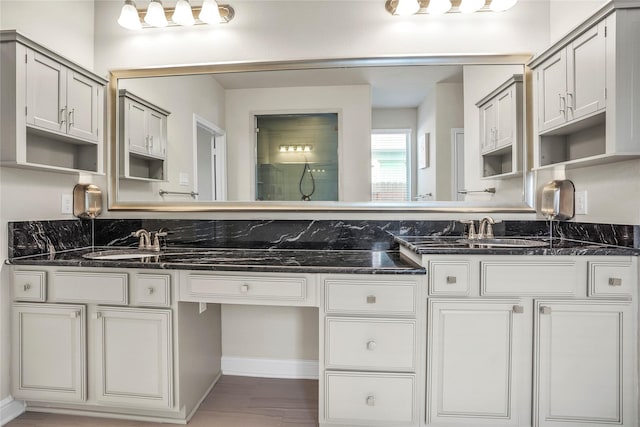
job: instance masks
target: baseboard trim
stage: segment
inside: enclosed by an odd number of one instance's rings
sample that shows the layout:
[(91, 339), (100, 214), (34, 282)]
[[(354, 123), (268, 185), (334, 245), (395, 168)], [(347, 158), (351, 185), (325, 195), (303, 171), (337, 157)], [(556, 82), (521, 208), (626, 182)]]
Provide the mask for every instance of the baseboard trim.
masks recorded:
[(24, 401), (13, 400), (13, 397), (9, 396), (1, 401), (0, 402), (0, 425), (4, 425), (16, 418), (25, 412), (26, 408)]
[(247, 376), (253, 377), (274, 378), (303, 379), (319, 379), (319, 364), (317, 360), (281, 359), (268, 359), (250, 358), (232, 357), (222, 356), (221, 361), (222, 374), (226, 375)]

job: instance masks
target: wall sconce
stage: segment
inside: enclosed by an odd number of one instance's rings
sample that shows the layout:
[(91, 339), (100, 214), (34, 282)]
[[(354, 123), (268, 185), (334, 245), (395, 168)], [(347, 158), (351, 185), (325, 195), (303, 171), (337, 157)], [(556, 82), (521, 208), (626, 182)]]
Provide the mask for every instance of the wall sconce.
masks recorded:
[(431, 14), (436, 15), (448, 13), (498, 12), (502, 12), (511, 8), (517, 3), (517, 0), (386, 0), (385, 9), (393, 15)]
[(312, 151), (312, 145), (305, 144), (303, 145), (280, 145), (279, 148), (279, 152), (284, 153), (308, 153)]
[(138, 10), (134, 0), (125, 0), (118, 20), (118, 24), (123, 27), (130, 30), (138, 30), (144, 28), (174, 26), (187, 26), (209, 24), (227, 23), (233, 19), (235, 15), (234, 9), (229, 5), (220, 5), (214, 0), (204, 0), (201, 7), (192, 6), (189, 0), (179, 0), (176, 4), (175, 8), (164, 8), (160, 0), (151, 0), (146, 10)]

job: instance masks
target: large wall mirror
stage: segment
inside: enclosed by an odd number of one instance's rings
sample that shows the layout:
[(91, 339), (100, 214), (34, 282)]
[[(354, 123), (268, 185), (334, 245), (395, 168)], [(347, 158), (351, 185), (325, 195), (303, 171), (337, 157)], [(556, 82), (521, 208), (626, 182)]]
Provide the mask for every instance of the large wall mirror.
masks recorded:
[(122, 210), (193, 211), (220, 210), (376, 211), (380, 210), (532, 212), (532, 173), (530, 169), (530, 97), (527, 55), (400, 57), (200, 65), (111, 71), (109, 102), (111, 126), (109, 209)]

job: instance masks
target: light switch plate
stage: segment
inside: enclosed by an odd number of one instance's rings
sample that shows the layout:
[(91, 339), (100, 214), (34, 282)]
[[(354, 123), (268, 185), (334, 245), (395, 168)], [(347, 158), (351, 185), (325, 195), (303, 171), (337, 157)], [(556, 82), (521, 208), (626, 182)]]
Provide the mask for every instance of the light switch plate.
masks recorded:
[(575, 215), (584, 215), (588, 213), (588, 206), (587, 191), (580, 191), (575, 193)]
[(64, 194), (62, 195), (61, 196), (61, 214), (72, 214), (73, 210), (73, 199), (71, 194)]

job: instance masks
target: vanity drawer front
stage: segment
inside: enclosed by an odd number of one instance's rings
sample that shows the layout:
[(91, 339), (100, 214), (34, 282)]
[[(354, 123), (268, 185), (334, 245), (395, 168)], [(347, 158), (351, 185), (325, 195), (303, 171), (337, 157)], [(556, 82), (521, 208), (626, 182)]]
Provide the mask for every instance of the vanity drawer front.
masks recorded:
[(470, 291), (470, 262), (466, 261), (431, 261), (429, 271), (429, 291), (431, 295), (469, 295)]
[(328, 317), (325, 324), (325, 363), (327, 368), (405, 371), (414, 371), (416, 367), (416, 320), (367, 319), (335, 318)]
[(187, 292), (189, 297), (206, 301), (212, 298), (228, 298), (237, 299), (301, 301), (306, 298), (306, 279), (302, 277), (261, 277), (222, 275), (189, 274), (187, 278)]
[(153, 274), (142, 273), (134, 275), (132, 284), (131, 295), (131, 304), (139, 306), (167, 307), (171, 305), (171, 276), (166, 274)]
[(353, 280), (327, 279), (325, 283), (325, 308), (327, 313), (387, 314), (412, 315), (416, 314), (417, 288), (417, 281), (401, 280), (391, 282), (357, 281)]
[(594, 261), (589, 263), (588, 295), (592, 297), (631, 297), (633, 284), (636, 283), (635, 278), (637, 274), (631, 261)]
[(581, 279), (584, 287), (584, 274), (579, 274), (576, 262), (570, 260), (562, 261), (534, 260), (510, 261), (495, 260), (497, 261), (482, 261), (480, 266), (481, 276), (481, 295), (496, 296), (528, 295), (537, 296), (557, 295), (570, 296), (575, 295)]
[(417, 419), (417, 413), (415, 405), (415, 376), (408, 374), (374, 374), (339, 372), (327, 372), (325, 376), (325, 417), (328, 421), (338, 423), (365, 423), (369, 425), (397, 426), (413, 424)]
[(31, 301), (42, 302), (46, 301), (46, 272), (42, 271), (14, 271), (13, 278), (13, 297), (15, 301)]
[(128, 301), (128, 273), (89, 272), (58, 271), (53, 273), (49, 291), (49, 300), (53, 302), (66, 302), (96, 304), (127, 305)]

